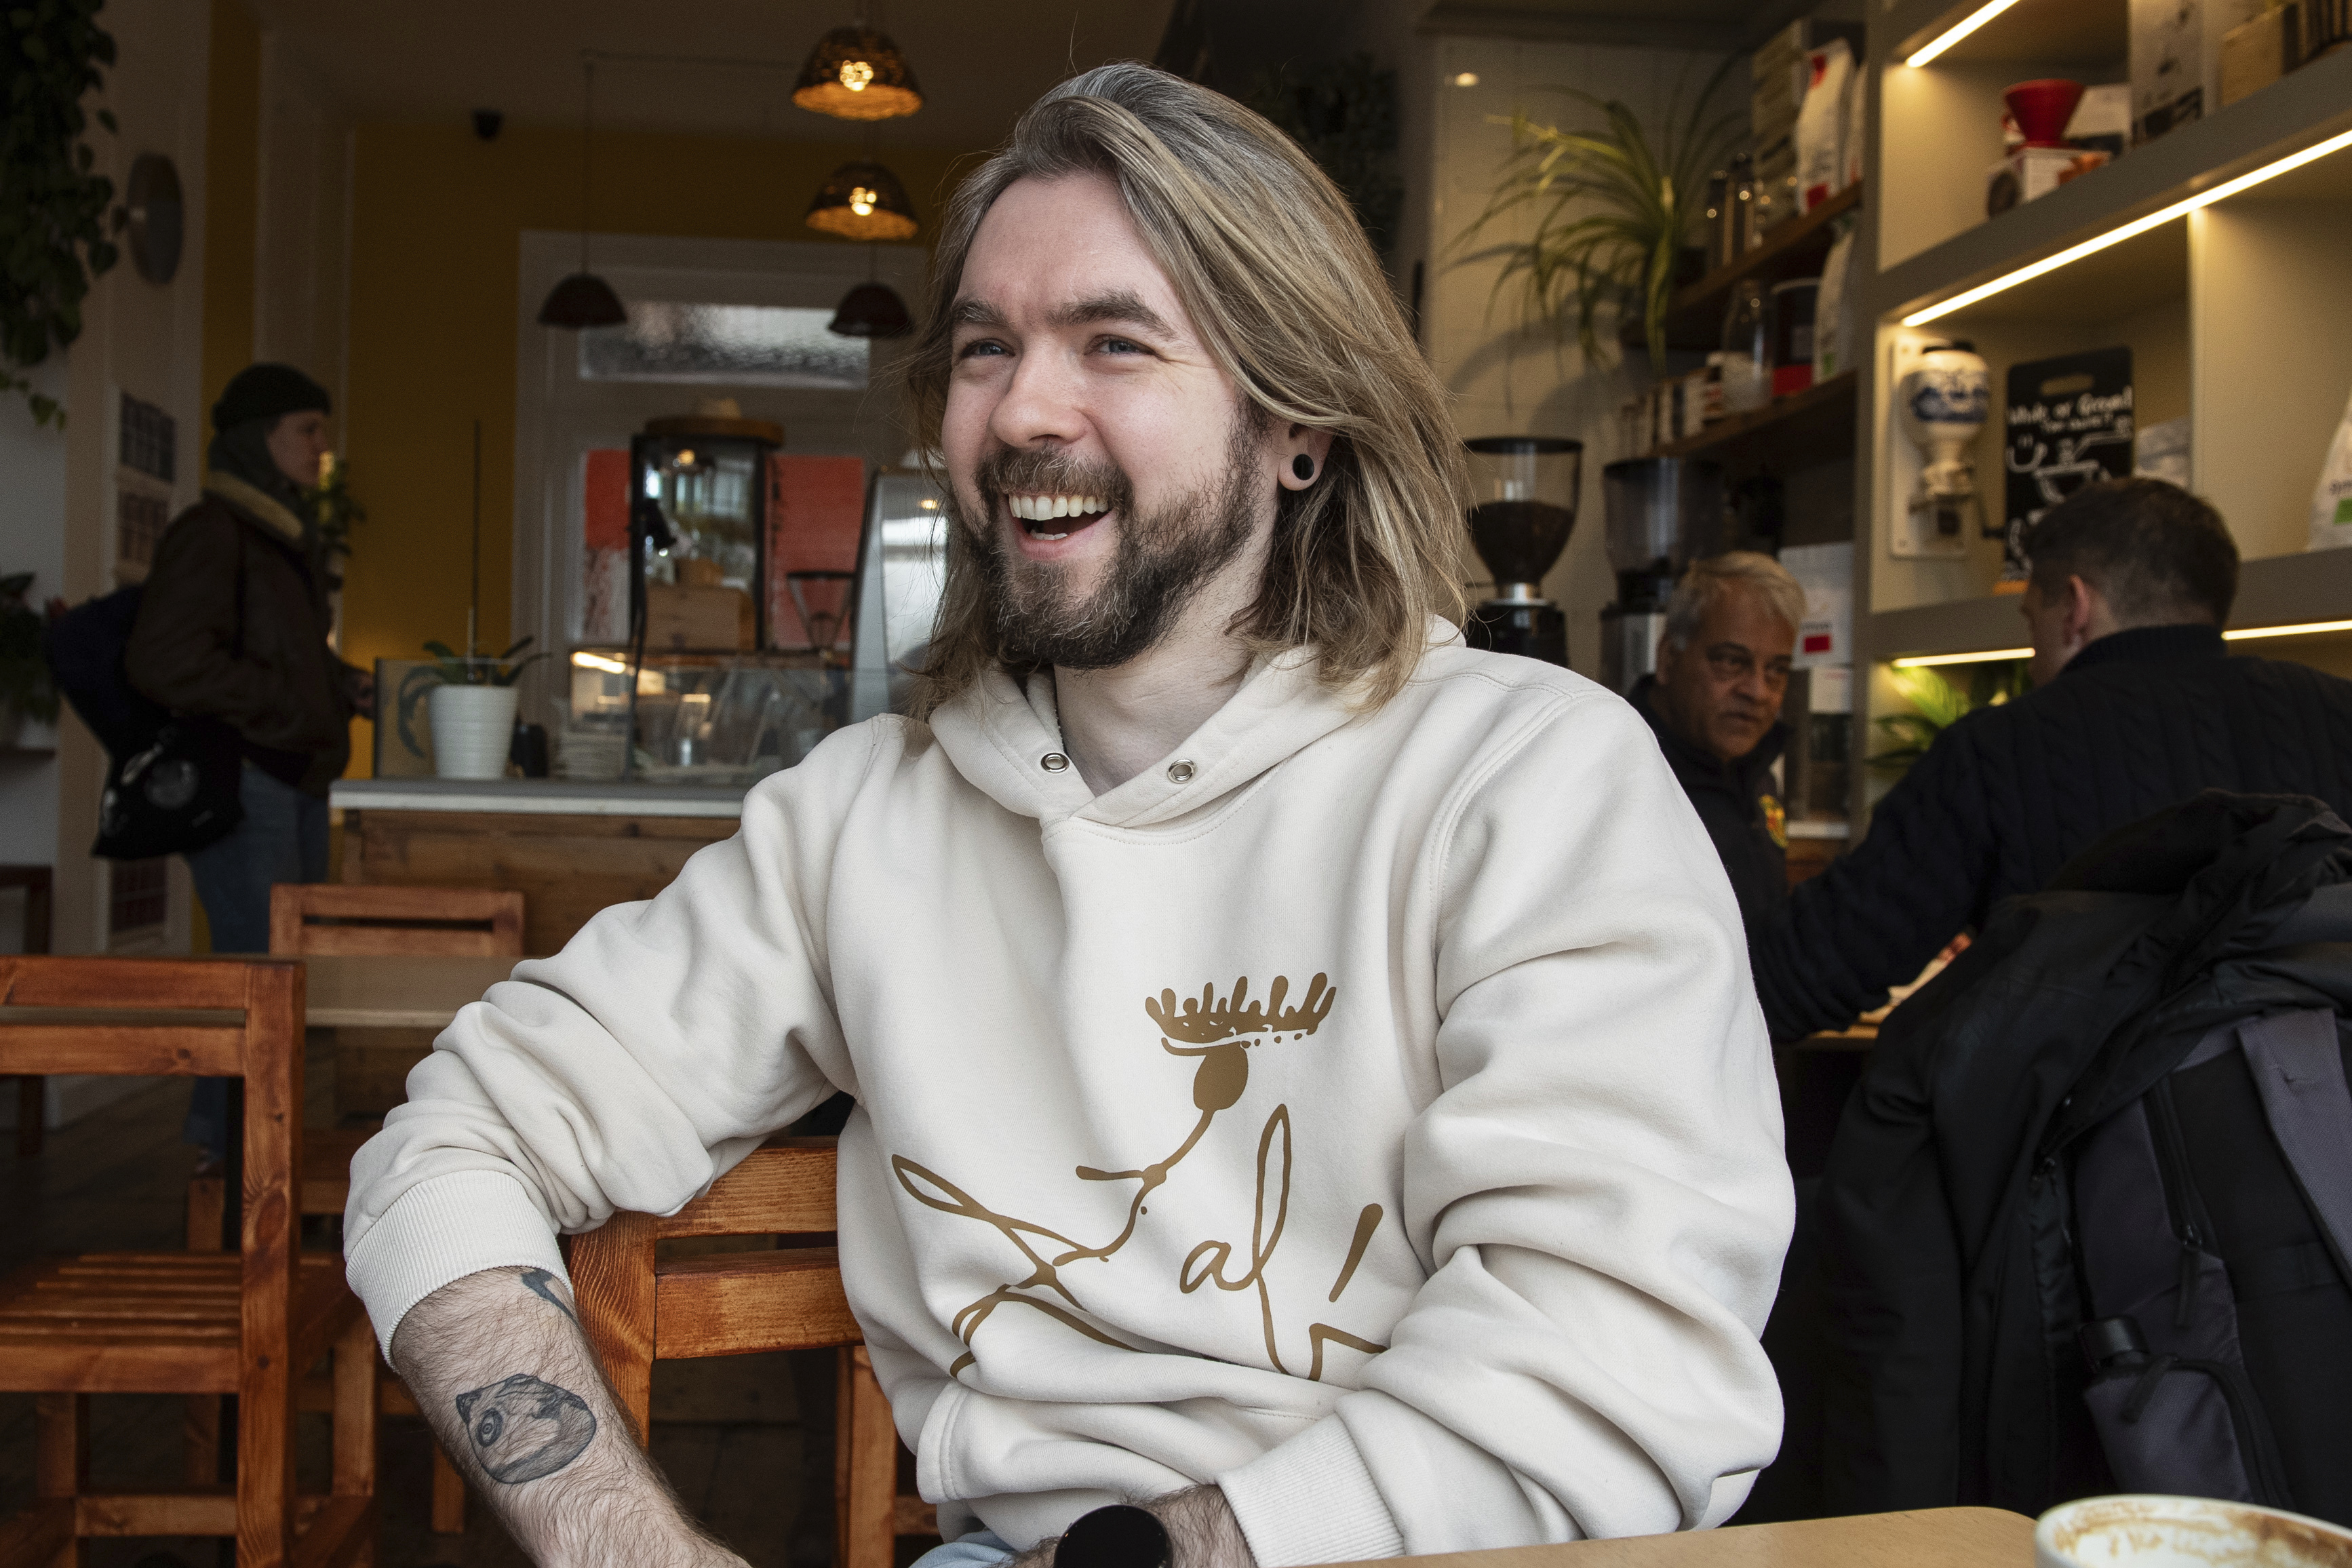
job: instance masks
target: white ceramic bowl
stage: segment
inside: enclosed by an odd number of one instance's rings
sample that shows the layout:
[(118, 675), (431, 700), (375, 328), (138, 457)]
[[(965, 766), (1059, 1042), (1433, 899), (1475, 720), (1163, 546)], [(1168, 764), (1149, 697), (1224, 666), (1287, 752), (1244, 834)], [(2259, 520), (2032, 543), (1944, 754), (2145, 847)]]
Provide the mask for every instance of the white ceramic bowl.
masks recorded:
[(2034, 1539), (2036, 1568), (2352, 1568), (2352, 1531), (2308, 1517), (2251, 1504), (2163, 1495), (2125, 1495), (2084, 1499), (2054, 1508), (2038, 1520)]

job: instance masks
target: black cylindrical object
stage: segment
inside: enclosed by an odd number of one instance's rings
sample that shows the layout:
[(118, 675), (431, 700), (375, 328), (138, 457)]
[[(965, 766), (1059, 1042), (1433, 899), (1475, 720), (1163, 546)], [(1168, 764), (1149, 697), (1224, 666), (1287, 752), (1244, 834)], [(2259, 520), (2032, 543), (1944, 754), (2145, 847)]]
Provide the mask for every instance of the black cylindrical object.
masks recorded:
[(1465, 641), (1474, 648), (1534, 658), (1563, 667), (1568, 665), (1565, 616), (1557, 606), (1548, 602), (1494, 599), (1478, 604), (1464, 625)]

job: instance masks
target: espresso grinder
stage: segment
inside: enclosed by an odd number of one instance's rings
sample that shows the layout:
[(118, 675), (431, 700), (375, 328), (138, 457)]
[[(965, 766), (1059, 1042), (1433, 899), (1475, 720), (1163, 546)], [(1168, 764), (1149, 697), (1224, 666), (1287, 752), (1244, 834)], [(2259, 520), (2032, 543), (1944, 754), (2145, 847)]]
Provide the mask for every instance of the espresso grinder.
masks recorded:
[(1468, 440), (1475, 501), (1467, 521), (1474, 546), (1494, 578), (1495, 595), (1478, 604), (1464, 626), (1465, 640), (1472, 647), (1536, 658), (1564, 667), (1568, 664), (1565, 616), (1556, 605), (1539, 595), (1541, 580), (1563, 552), (1575, 522), (1580, 489), (1582, 443), (1558, 437), (1509, 436)]
[(1643, 675), (1653, 674), (1668, 603), (1681, 574), (1693, 562), (1721, 552), (1727, 524), (1722, 469), (1714, 464), (1682, 458), (1638, 458), (1610, 463), (1602, 471), (1606, 552), (1616, 580), (1617, 600), (1601, 610), (1602, 684), (1626, 696)]

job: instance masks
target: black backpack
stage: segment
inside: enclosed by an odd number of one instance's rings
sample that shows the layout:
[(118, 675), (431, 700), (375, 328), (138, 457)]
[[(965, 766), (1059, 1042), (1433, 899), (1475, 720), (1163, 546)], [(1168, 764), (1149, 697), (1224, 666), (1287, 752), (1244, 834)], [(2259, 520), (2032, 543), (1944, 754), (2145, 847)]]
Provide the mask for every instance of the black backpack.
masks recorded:
[[(131, 861), (201, 849), (229, 835), (242, 820), (240, 738), (234, 727), (220, 719), (172, 713), (139, 691), (129, 680), (123, 663), (144, 591), (136, 584), (85, 602), (58, 616), (46, 627), (45, 648), (58, 690), (104, 746), (110, 759), (93, 856)], [(244, 620), (242, 559), (237, 577), (237, 655), (242, 655)]]
[(2085, 1135), (2074, 1160), (2071, 1230), (2084, 1320), (2078, 1337), (2092, 1377), (2083, 1395), (2116, 1481), (2126, 1491), (2194, 1495), (2263, 1503), (2352, 1525), (2352, 1110), (2346, 1029), (2333, 1010), (2312, 1008), (2246, 1017), (2208, 1029), (2172, 1071)]

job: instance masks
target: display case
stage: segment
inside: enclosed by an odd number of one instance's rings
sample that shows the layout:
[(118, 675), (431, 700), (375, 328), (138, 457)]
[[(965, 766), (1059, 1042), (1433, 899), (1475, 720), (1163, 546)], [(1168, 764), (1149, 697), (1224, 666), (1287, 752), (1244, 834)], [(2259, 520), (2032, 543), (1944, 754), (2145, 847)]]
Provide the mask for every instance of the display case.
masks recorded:
[(628, 483), (632, 632), (648, 650), (701, 653), (751, 652), (773, 647), (768, 606), (774, 601), (769, 551), (769, 459), (783, 442), (782, 427), (763, 420), (696, 416), (652, 420), (631, 442)]
[(564, 699), (551, 725), (553, 773), (562, 778), (670, 784), (746, 784), (797, 763), (847, 716), (848, 673), (844, 664), (823, 654), (779, 652), (740, 656), (648, 653), (631, 683), (631, 666), (622, 658), (585, 650), (573, 654)]

